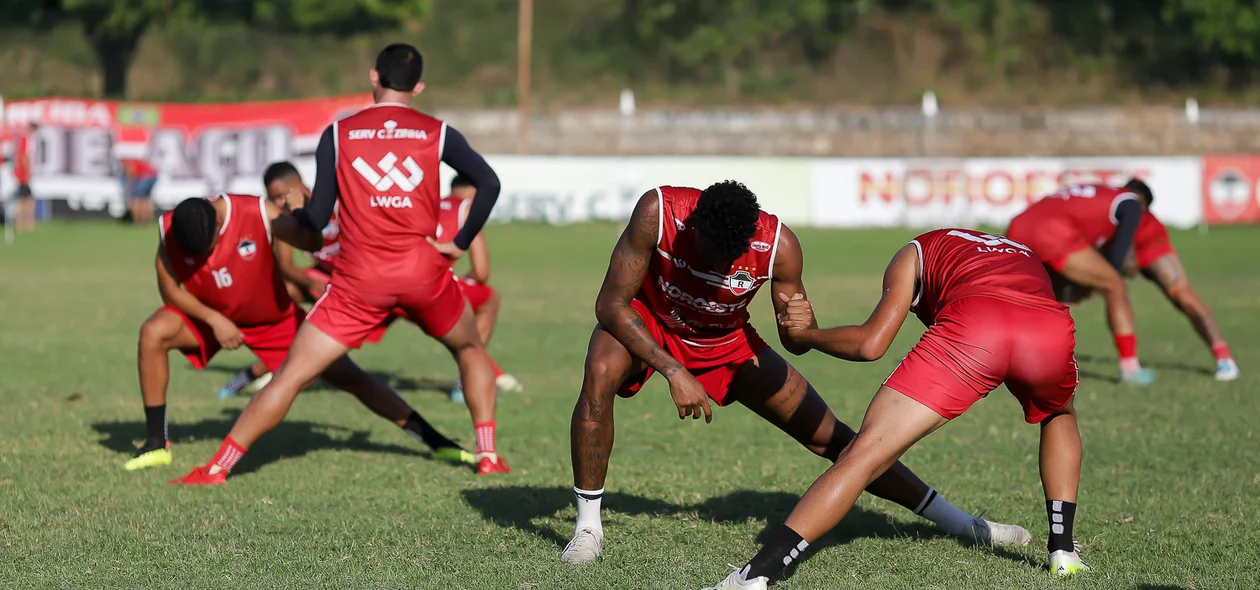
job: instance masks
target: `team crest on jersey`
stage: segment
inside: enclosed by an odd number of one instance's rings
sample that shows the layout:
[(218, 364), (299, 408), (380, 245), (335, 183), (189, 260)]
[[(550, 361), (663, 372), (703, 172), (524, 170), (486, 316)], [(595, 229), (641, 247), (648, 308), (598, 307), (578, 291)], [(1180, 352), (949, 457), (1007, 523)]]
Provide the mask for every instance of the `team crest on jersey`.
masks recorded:
[(727, 287), (734, 295), (741, 296), (752, 290), (755, 284), (755, 278), (746, 270), (741, 269), (727, 277)]
[(257, 251), (257, 246), (255, 242), (248, 238), (244, 238), (238, 243), (237, 250), (243, 260), (250, 261), (255, 258)]
[(761, 241), (753, 241), (750, 245), (752, 249), (758, 252), (763, 253), (768, 252), (771, 248), (771, 244)]

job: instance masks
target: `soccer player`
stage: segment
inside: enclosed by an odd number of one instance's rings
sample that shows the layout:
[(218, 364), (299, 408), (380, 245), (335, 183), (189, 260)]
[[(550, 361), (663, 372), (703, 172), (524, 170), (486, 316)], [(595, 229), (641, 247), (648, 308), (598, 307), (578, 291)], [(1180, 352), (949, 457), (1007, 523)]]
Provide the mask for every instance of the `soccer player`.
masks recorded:
[[(478, 474), (507, 473), (510, 469), (495, 449), (495, 377), (472, 315), (448, 263), (463, 255), (488, 218), (500, 190), (497, 176), (457, 130), (408, 106), (412, 97), (422, 92), (422, 55), (410, 45), (394, 44), (381, 51), (370, 74), (376, 104), (333, 124), (323, 134), (316, 151), (317, 177), (308, 206), (293, 213), (306, 227), (318, 231), (326, 226), (337, 205), (340, 249), (330, 284), (299, 330), (290, 354), (267, 386), (253, 396), (211, 461), (172, 483), (195, 485), (223, 483), (231, 469), (254, 441), (281, 422), (301, 387), (364, 340), (398, 307), (405, 308), (408, 318), (446, 346), (458, 363), (476, 433), (476, 462)], [(478, 187), (465, 224), (451, 243), (434, 240), (440, 203), (439, 166), (444, 161)]]
[[(601, 500), (613, 443), (613, 404), (617, 396), (633, 397), (654, 372), (666, 378), (680, 417), (711, 419), (710, 400), (722, 407), (738, 401), (821, 457), (834, 461), (855, 436), (851, 428), (838, 421), (813, 387), (794, 368), (764, 342), (748, 321), (747, 307), (759, 289), (769, 282), (776, 311), (786, 309), (780, 298), (804, 295), (802, 250), (795, 235), (774, 216), (761, 210), (753, 193), (739, 182), (725, 181), (702, 190), (664, 186), (643, 194), (614, 250), (596, 305), (597, 324), (590, 339), (581, 390), (571, 422), (571, 452), (578, 514), (574, 537), (562, 552), (561, 560), (572, 564), (594, 561), (602, 552), (604, 535), (600, 516)], [(950, 534), (1000, 546), (1026, 545), (1032, 538), (1022, 527), (994, 523), (963, 513), (898, 462), (886, 475), (870, 483), (868, 490), (936, 523)], [(779, 338), (787, 350), (802, 354), (806, 349), (793, 333), (781, 328)]]
[(14, 147), (14, 166), (13, 171), (18, 187), (15, 195), (16, 199), (16, 209), (14, 227), (17, 232), (27, 232), (34, 231), (36, 226), (35, 217), (35, 200), (30, 186), (32, 173), (31, 150), (30, 141), (38, 130), (38, 125), (32, 121), (29, 126), (28, 132), (17, 137)]
[[(1122, 271), (1125, 276), (1134, 276), (1139, 270), (1143, 276), (1157, 285), (1172, 304), (1188, 318), (1196, 332), (1207, 345), (1215, 360), (1216, 366), (1215, 379), (1221, 381), (1233, 380), (1239, 377), (1240, 372), (1210, 308), (1205, 304), (1192, 287), (1178, 255), (1170, 242), (1166, 227), (1152, 214), (1147, 212), (1143, 217), (1135, 235), (1132, 253)], [(1057, 276), (1052, 276), (1056, 285), (1056, 294), (1061, 302), (1070, 303), (1078, 302), (1093, 293), (1089, 290)]]
[(1022, 404), (1026, 421), (1041, 427), (1040, 468), (1050, 526), (1048, 542), (1050, 570), (1056, 577), (1088, 570), (1075, 551), (1072, 534), (1081, 462), (1081, 443), (1072, 402), (1078, 381), (1074, 355), (1074, 322), (1066, 307), (1055, 301), (1047, 273), (1028, 247), (1005, 237), (963, 229), (941, 229), (922, 234), (896, 253), (884, 274), (883, 295), (866, 323), (820, 330), (805, 294), (777, 293), (780, 329), (787, 331), (796, 349), (814, 349), (844, 360), (863, 362), (882, 358), (911, 311), (929, 328), (878, 390), (870, 404), (858, 434), (830, 468), (809, 488), (783, 525), (773, 528), (757, 556), (718, 584), (716, 588), (765, 589), (770, 579), (777, 579), (814, 542), (840, 522), (866, 487), (880, 479), (913, 444), (954, 418), (1003, 383)]
[(122, 160), (124, 196), (127, 198), (133, 223), (140, 225), (145, 225), (153, 220), (154, 210), (154, 205), (151, 198), (153, 189), (158, 179), (158, 171), (146, 159), (126, 158)]
[[(479, 334), (487, 347), (493, 333), (501, 301), (498, 292), (488, 284), (490, 273), (490, 260), (488, 247), (483, 232), (475, 237), (468, 250), (470, 265), (469, 272), (460, 279), (460, 285), (473, 310)], [(465, 177), (457, 176), (451, 182), (449, 195), (441, 200), (437, 237), (456, 235), (464, 223), (477, 188)], [(500, 391), (519, 392), (525, 389), (513, 375), (503, 372), (491, 356), (496, 379), (496, 386)], [(453, 402), (463, 403), (464, 397), (461, 383), (457, 381), (449, 396)]]
[[(147, 440), (125, 464), (127, 471), (170, 464), (171, 455), (166, 423), (166, 394), (169, 372), (168, 352), (181, 350), (195, 368), (203, 369), (218, 350), (247, 346), (269, 370), (278, 368), (288, 353), (304, 314), (286, 294), (270, 245), (274, 237), (305, 248), (318, 248), (319, 234), (307, 230), (267, 201), (255, 196), (223, 195), (206, 199), (187, 199), (159, 219), (160, 242), (155, 262), (159, 291), (165, 304), (141, 325), (138, 349), (138, 369), (146, 416)], [(432, 428), (394, 392), (365, 373), (345, 356), (338, 358), (321, 374), (329, 383), (356, 396), (367, 407), (432, 447), (439, 459), (471, 461), (471, 456)]]
[[(1154, 382), (1154, 373), (1142, 367), (1138, 359), (1134, 317), (1124, 280), (1120, 272), (1141, 219), (1153, 200), (1151, 189), (1142, 181), (1134, 179), (1119, 188), (1096, 184), (1069, 186), (1038, 201), (1013, 219), (1007, 233), (1010, 239), (1027, 245), (1054, 272), (1073, 282), (1098, 292), (1105, 297), (1109, 326), (1113, 334), (1119, 358), (1120, 377), (1123, 382), (1142, 384)], [(1111, 243), (1106, 251), (1100, 254), (1095, 248), (1105, 243)]]

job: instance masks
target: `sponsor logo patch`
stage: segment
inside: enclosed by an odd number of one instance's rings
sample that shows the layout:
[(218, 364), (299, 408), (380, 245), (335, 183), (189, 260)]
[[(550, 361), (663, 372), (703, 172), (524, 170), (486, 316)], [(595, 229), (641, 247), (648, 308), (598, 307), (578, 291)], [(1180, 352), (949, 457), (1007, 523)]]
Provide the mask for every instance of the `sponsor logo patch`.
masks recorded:
[(753, 241), (750, 245), (753, 250), (763, 253), (768, 252), (771, 248), (771, 244), (761, 241)]

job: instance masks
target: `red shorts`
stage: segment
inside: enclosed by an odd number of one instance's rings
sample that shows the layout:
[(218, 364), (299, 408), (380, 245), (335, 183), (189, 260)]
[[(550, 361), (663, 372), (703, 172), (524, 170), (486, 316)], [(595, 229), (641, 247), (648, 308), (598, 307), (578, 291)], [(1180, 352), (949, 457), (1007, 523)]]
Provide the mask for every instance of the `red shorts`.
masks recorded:
[[(663, 347), (693, 375), (704, 388), (709, 397), (720, 406), (725, 406), (735, 400), (728, 398), (731, 382), (737, 371), (747, 362), (769, 347), (760, 337), (752, 326), (748, 324), (711, 344), (706, 340), (703, 346), (667, 331), (640, 300), (634, 298), (630, 305), (641, 317), (656, 343)], [(654, 372), (650, 367), (643, 372), (632, 376), (623, 383), (617, 394), (622, 397), (631, 397), (638, 393)]]
[(426, 288), (399, 295), (363, 295), (344, 289), (335, 288), (332, 282), (307, 314), (307, 319), (318, 329), (349, 348), (357, 348), (400, 315), (412, 321), (430, 336), (441, 338), (452, 329), (462, 314), (465, 304), (465, 299), (452, 273), (446, 272)]
[(973, 404), (1003, 383), (1022, 404), (1027, 422), (1038, 423), (1060, 410), (1072, 399), (1078, 382), (1077, 367), (1074, 357), (1074, 324), (1070, 315), (1064, 311), (1038, 309), (983, 296), (960, 299), (946, 307), (885, 382), (887, 386), (925, 405), (949, 420), (962, 414)]
[[(275, 324), (255, 326), (238, 326), (243, 336), (243, 343), (272, 371), (276, 370), (285, 359), (296, 335), (297, 330), (303, 320), (302, 313), (296, 313)], [(212, 358), (221, 348), (212, 328), (202, 321), (189, 317), (179, 310), (171, 306), (164, 306), (161, 310), (167, 310), (180, 316), (198, 341), (199, 349), (185, 354), (190, 363), (198, 370), (204, 369)]]
[(466, 298), (474, 311), (480, 309), (495, 293), (492, 287), (486, 284), (467, 278), (459, 278), (458, 282)]
[(1171, 244), (1166, 229), (1160, 224), (1146, 224), (1140, 225), (1133, 245), (1137, 265), (1140, 270), (1148, 268), (1161, 258), (1176, 252)]
[(1011, 239), (1027, 246), (1048, 266), (1056, 272), (1062, 272), (1069, 254), (1092, 247), (1069, 220), (1055, 218), (1043, 219), (1020, 215), (1013, 220), (1005, 235)]

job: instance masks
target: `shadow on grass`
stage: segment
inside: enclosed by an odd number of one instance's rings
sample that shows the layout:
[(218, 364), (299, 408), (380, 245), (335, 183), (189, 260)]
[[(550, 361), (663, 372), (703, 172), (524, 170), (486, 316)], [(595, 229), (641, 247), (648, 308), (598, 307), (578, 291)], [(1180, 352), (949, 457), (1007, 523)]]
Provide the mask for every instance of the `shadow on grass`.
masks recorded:
[[(1204, 366), (1174, 361), (1158, 360), (1151, 360), (1143, 358), (1142, 365), (1158, 372), (1164, 370), (1182, 372), (1208, 376), (1215, 376), (1215, 370)], [(1105, 364), (1115, 368), (1117, 361), (1116, 357), (1085, 355), (1078, 355), (1076, 357), (1078, 363)], [(1118, 378), (1114, 376), (1106, 377), (1080, 370), (1080, 375), (1108, 380), (1114, 382), (1119, 382)]]
[[(367, 371), (369, 375), (386, 384), (399, 393), (428, 391), (446, 394), (454, 387), (454, 381), (421, 377), (400, 376), (399, 374), (385, 371)], [(206, 366), (206, 371), (218, 372), (234, 376), (248, 366), (218, 365)], [(328, 391), (337, 392), (341, 391), (319, 379), (306, 391)]]
[[(697, 517), (703, 520), (721, 524), (761, 521), (767, 525), (757, 536), (758, 541), (764, 540), (770, 526), (783, 522), (797, 503), (799, 497), (789, 493), (742, 490), (694, 504), (684, 505), (622, 493), (604, 493), (602, 506), (607, 513), (664, 517)], [(501, 527), (522, 530), (561, 547), (567, 545), (568, 537), (550, 528), (534, 524), (536, 519), (553, 517), (573, 504), (573, 493), (570, 488), (514, 486), (461, 491), (465, 500), (488, 520)], [(809, 553), (860, 538), (935, 538), (948, 536), (944, 531), (926, 522), (895, 522), (883, 513), (855, 506), (838, 526), (810, 547)], [(1032, 557), (1002, 549), (992, 549), (995, 555), (1025, 564), (1044, 567)]]
[[(256, 443), (231, 473), (235, 476), (251, 473), (268, 464), (279, 460), (300, 457), (312, 452), (324, 450), (343, 450), (398, 454), (405, 456), (431, 458), (430, 454), (420, 448), (370, 442), (368, 432), (332, 425), (296, 420), (283, 422)], [(105, 448), (129, 456), (134, 452), (136, 443), (144, 438), (146, 424), (142, 421), (124, 421), (120, 422), (100, 422), (92, 424), (92, 429), (103, 437), (98, 443)], [(236, 412), (224, 409), (222, 413), (224, 417), (192, 423), (176, 423), (168, 425), (172, 443), (176, 444), (208, 439), (219, 440), (230, 431), (236, 419)]]

